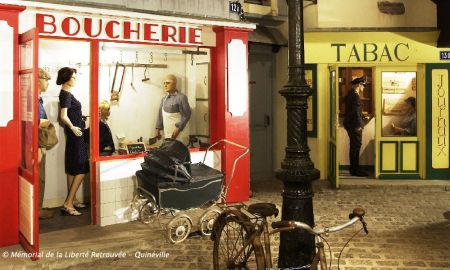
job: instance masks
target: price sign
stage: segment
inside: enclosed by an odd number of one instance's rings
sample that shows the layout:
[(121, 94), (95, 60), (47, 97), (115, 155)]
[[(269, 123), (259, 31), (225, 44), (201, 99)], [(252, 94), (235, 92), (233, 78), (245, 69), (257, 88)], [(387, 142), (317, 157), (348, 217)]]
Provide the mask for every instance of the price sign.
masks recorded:
[(128, 154), (132, 154), (145, 152), (146, 150), (144, 143), (134, 143), (130, 144), (127, 144), (127, 150)]

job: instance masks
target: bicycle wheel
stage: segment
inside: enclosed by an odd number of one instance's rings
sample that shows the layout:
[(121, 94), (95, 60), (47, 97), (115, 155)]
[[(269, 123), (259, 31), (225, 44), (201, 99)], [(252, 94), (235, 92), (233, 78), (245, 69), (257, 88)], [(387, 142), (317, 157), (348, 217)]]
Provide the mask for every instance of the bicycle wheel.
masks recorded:
[(227, 216), (217, 220), (218, 224), (214, 227), (215, 233), (213, 252), (213, 264), (215, 270), (232, 269), (265, 269), (264, 263), (264, 253), (263, 248), (259, 240), (247, 241), (253, 230), (241, 221), (235, 216)]

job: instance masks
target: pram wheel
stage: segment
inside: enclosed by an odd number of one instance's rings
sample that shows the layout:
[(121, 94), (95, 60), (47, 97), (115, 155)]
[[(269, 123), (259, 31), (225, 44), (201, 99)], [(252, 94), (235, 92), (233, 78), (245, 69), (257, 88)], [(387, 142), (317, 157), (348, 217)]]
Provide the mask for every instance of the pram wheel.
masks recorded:
[(205, 212), (200, 219), (199, 224), (200, 230), (202, 234), (202, 235), (207, 236), (211, 235), (213, 227), (213, 225), (216, 219), (220, 214), (221, 212), (218, 210), (209, 210)]
[(167, 235), (170, 242), (175, 244), (183, 242), (188, 236), (190, 234), (192, 226), (192, 222), (191, 220), (187, 215), (183, 214), (184, 215), (177, 216), (172, 219), (167, 226)]
[(148, 199), (142, 207), (139, 213), (139, 217), (142, 222), (146, 224), (148, 224), (152, 222), (159, 213), (159, 209), (156, 203), (153, 199)]
[(145, 199), (139, 195), (135, 195), (130, 205), (131, 210), (133, 211), (135, 210), (139, 212), (142, 206), (144, 201), (146, 201), (146, 199)]

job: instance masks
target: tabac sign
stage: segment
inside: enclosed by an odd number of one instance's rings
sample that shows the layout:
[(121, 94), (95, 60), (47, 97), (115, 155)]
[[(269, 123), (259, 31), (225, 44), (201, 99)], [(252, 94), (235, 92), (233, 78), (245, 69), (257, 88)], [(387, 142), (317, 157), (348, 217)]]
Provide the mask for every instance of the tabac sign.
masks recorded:
[(355, 64), (365, 63), (378, 65), (379, 63), (388, 64), (406, 64), (429, 63), (438, 63), (444, 61), (444, 58), (450, 58), (449, 50), (441, 51), (435, 45), (439, 35), (439, 31), (429, 31), (427, 32), (305, 32), (305, 63), (344, 64), (350, 63)]
[(367, 43), (359, 44), (331, 43), (331, 47), (335, 52), (336, 57), (335, 61), (338, 62), (404, 62), (408, 60), (410, 52), (410, 47), (408, 43), (401, 43), (390, 44), (384, 43), (386, 44)]
[(41, 35), (87, 39), (113, 40), (117, 41), (138, 42), (165, 44), (190, 45), (198, 46), (202, 44), (202, 29), (196, 26), (154, 22), (146, 20), (129, 20), (101, 17), (71, 16), (60, 14), (55, 15), (38, 13), (36, 16), (36, 25)]

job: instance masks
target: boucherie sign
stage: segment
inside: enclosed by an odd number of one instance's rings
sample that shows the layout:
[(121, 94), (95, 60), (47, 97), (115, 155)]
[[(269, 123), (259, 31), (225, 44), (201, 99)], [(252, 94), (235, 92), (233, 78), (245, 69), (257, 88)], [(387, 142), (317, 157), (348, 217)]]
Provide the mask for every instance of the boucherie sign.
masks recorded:
[(105, 18), (96, 18), (81, 16), (65, 16), (61, 14), (50, 15), (38, 13), (36, 16), (36, 25), (41, 35), (89, 39), (112, 40), (138, 42), (161, 43), (187, 45), (198, 45), (202, 44), (201, 33), (201, 28), (193, 26), (165, 23), (154, 22), (145, 20), (141, 21), (135, 20), (132, 21), (128, 20)]

